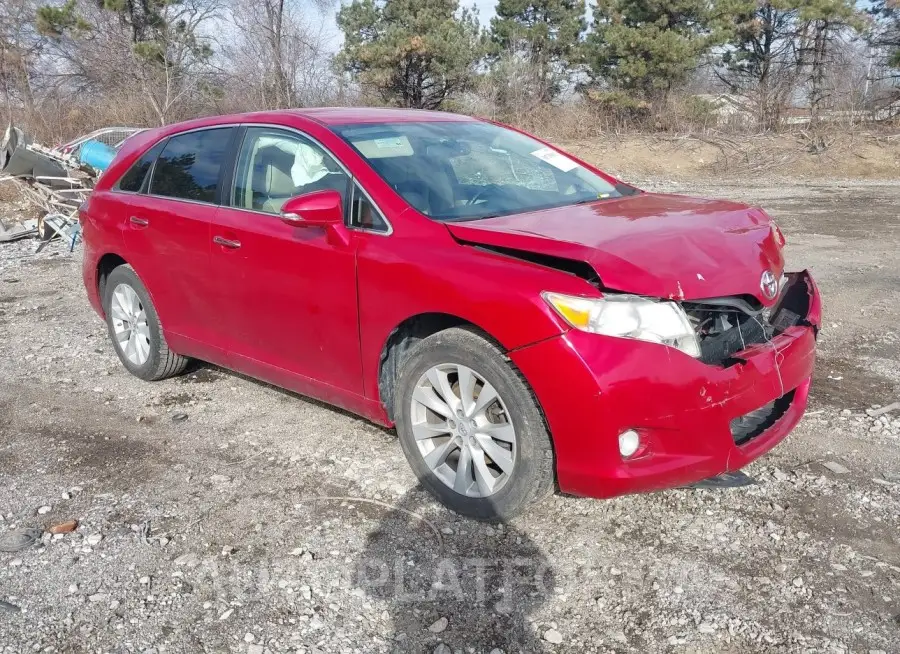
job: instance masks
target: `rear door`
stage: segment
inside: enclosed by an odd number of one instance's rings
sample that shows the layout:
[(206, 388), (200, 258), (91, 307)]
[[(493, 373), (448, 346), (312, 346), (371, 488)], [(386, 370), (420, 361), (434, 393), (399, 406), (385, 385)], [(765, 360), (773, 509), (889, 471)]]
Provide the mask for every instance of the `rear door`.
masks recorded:
[(249, 374), (289, 385), (281, 376), (285, 371), (296, 378), (292, 387), (322, 397), (322, 392), (307, 388), (298, 376), (362, 395), (362, 386), (356, 284), (355, 241), (346, 230), (336, 239), (334, 230), (345, 230), (341, 225), (333, 228), (299, 227), (282, 222), (279, 213), (286, 199), (325, 188), (339, 191), (346, 206), (350, 179), (342, 167), (322, 146), (298, 132), (274, 127), (254, 126), (246, 128), (238, 154), (232, 184), (212, 222), (211, 274), (217, 281), (220, 320), (217, 325), (233, 344), (231, 366)]
[[(211, 301), (212, 281), (209, 268), (210, 246), (210, 223), (219, 200), (221, 181), (236, 127), (223, 127), (188, 132), (172, 136), (154, 148), (159, 154), (139, 192), (129, 195), (125, 208), (123, 233), (128, 259), (148, 288), (168, 337), (188, 339), (188, 353), (201, 357), (218, 358), (207, 349), (222, 347), (222, 343)], [(129, 176), (127, 172), (120, 184), (124, 184)]]

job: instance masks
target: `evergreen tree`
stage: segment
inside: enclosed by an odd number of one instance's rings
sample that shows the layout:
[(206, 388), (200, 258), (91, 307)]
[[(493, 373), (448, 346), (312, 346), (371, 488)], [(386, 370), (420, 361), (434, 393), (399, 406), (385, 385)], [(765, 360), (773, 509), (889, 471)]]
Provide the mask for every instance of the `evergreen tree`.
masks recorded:
[[(879, 55), (879, 64), (889, 70), (879, 76), (896, 79), (900, 78), (900, 0), (876, 0), (868, 10), (874, 19), (874, 24), (869, 36), (869, 43)], [(900, 89), (895, 88), (894, 96), (900, 96)]]
[(491, 22), (491, 30), (495, 53), (520, 53), (532, 68), (538, 101), (546, 102), (552, 100), (559, 92), (561, 83), (567, 76), (574, 62), (580, 36), (585, 29), (585, 0), (499, 0), (496, 9), (496, 15)]
[(713, 28), (713, 18), (710, 3), (705, 0), (598, 0), (594, 13), (593, 29), (586, 39), (585, 57), (595, 82), (605, 83), (614, 89), (623, 90), (650, 100), (662, 99), (671, 88), (684, 81), (697, 64), (700, 56), (709, 50), (720, 36)]
[(875, 17), (876, 24), (872, 36), (872, 46), (885, 49), (887, 55), (886, 64), (892, 68), (900, 69), (900, 0), (876, 0), (868, 11)]
[(728, 38), (717, 59), (719, 66), (717, 73), (730, 90), (749, 99), (755, 109), (757, 124), (764, 129), (776, 127), (780, 122), (782, 110), (787, 105), (796, 86), (798, 61), (796, 49), (797, 15), (796, 3), (789, 0), (716, 0), (714, 7), (715, 14)]
[(344, 33), (344, 45), (336, 60), (339, 67), (364, 86), (376, 90), (386, 102), (413, 108), (437, 109), (452, 95), (470, 87), (474, 79), (477, 64), (485, 54), (484, 42), (476, 18), (466, 10), (460, 11), (458, 0), (355, 0), (338, 11), (337, 24)]
[(814, 123), (820, 118), (829, 94), (826, 74), (829, 67), (834, 63), (835, 53), (835, 41), (841, 34), (853, 29), (861, 29), (863, 25), (854, 0), (801, 0), (797, 2), (800, 25), (797, 37), (801, 68), (807, 72), (808, 94), (811, 118)]

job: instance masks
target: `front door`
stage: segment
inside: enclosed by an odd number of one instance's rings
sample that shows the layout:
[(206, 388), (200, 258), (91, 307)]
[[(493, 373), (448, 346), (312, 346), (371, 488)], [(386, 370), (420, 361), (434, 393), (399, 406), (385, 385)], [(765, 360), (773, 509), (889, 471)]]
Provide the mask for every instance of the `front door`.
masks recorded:
[[(362, 376), (360, 355), (354, 238), (335, 239), (325, 228), (291, 226), (280, 219), (280, 208), (289, 197), (331, 187), (346, 196), (349, 179), (340, 166), (317, 144), (295, 132), (272, 127), (248, 127), (245, 132), (238, 156), (230, 189), (213, 219), (211, 268), (216, 280), (223, 319), (218, 326), (227, 332), (232, 345), (232, 365), (237, 369), (329, 400), (325, 385), (362, 395)], [(319, 382), (314, 389), (301, 382), (287, 383), (284, 373)]]

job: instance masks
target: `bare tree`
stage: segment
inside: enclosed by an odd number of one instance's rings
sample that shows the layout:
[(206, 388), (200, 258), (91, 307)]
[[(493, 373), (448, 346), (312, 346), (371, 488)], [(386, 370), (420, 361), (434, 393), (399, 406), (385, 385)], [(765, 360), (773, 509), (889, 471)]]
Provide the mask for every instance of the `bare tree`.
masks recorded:
[(815, 123), (821, 120), (833, 89), (829, 85), (829, 70), (833, 69), (837, 62), (837, 54), (841, 41), (855, 30), (862, 27), (859, 14), (852, 0), (805, 0), (799, 12), (799, 27), (797, 37), (799, 57), (799, 68), (806, 72), (807, 87), (811, 122)]
[(61, 9), (43, 7), (38, 14), (38, 24), (51, 39), (57, 76), (73, 89), (81, 92), (131, 96), (145, 104), (154, 122), (165, 125), (193, 97), (203, 90), (209, 71), (207, 64), (213, 52), (210, 38), (204, 30), (216, 18), (221, 7), (220, 0), (155, 0), (152, 2), (126, 3), (110, 10), (105, 3), (67, 4)]
[(335, 93), (336, 79), (331, 68), (323, 17), (323, 12), (329, 8), (329, 0), (314, 2), (302, 2), (298, 0), (253, 0), (246, 2), (235, 0), (231, 6), (231, 19), (234, 29), (232, 43), (223, 47), (223, 69), (232, 89), (250, 97), (250, 107), (271, 109), (295, 107), (318, 103)]
[(29, 119), (35, 118), (35, 96), (33, 85), (36, 75), (36, 64), (43, 50), (45, 40), (35, 29), (34, 18), (38, 5), (37, 0), (0, 0), (0, 77), (7, 113), (11, 114), (15, 105), (20, 103)]
[(480, 81), (478, 86), (481, 91), (491, 93), (502, 118), (513, 123), (519, 123), (540, 104), (545, 96), (544, 79), (541, 74), (540, 67), (533, 62), (527, 49), (523, 49), (521, 38), (513, 37), (508, 45), (500, 52), (487, 75)]

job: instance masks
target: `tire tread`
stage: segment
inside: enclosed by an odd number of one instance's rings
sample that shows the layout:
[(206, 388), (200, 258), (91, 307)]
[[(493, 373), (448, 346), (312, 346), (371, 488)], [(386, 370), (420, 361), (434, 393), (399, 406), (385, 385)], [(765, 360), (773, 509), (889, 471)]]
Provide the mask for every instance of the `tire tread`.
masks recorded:
[(501, 348), (479, 329), (467, 325), (445, 329), (425, 338), (416, 343), (405, 356), (400, 368), (400, 378), (395, 386), (397, 395), (394, 406), (401, 410), (405, 410), (404, 402), (400, 396), (401, 390), (406, 385), (403, 378), (411, 373), (409, 366), (421, 356), (437, 347), (449, 346), (478, 359), (491, 358), (512, 372), (514, 390), (526, 406), (522, 420), (526, 421), (526, 432), (523, 436), (531, 439), (532, 456), (529, 460), (531, 468), (531, 482), (518, 497), (509, 496), (503, 507), (492, 506), (484, 511), (476, 509), (468, 510), (455, 506), (449, 507), (473, 518), (492, 521), (509, 519), (551, 495), (556, 488), (554, 451), (545, 417), (538, 401), (526, 379)]
[[(157, 354), (155, 366), (142, 370), (135, 370), (120, 355), (120, 359), (128, 370), (145, 381), (159, 381), (182, 374), (191, 360), (187, 357), (180, 355), (171, 350), (166, 341), (156, 310), (149, 298), (149, 293), (132, 267), (126, 263), (117, 267), (110, 272), (109, 279), (118, 273), (134, 278), (128, 282), (137, 286), (136, 291), (142, 291), (147, 297), (145, 309), (148, 313), (148, 320), (156, 338), (157, 348)], [(111, 293), (114, 285), (107, 282), (107, 293)], [(104, 298), (104, 309), (108, 311), (106, 298)], [(152, 351), (150, 360), (154, 359)], [(110, 325), (110, 332), (112, 337), (112, 329)]]

